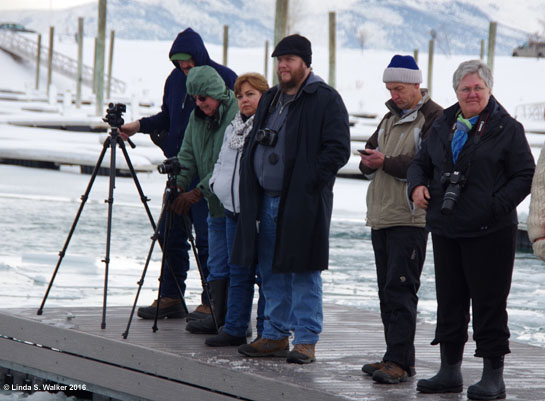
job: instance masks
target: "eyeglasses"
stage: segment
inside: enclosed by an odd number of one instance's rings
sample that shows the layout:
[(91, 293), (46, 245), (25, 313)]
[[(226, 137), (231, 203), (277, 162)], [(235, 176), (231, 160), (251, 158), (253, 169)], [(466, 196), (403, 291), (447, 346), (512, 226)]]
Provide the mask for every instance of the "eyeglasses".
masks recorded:
[(199, 95), (195, 96), (193, 96), (194, 101), (195, 100), (198, 100), (200, 102), (205, 102), (207, 98), (207, 96)]
[(458, 90), (458, 92), (462, 93), (464, 95), (469, 95), (472, 91), (476, 93), (477, 94), (479, 94), (488, 89), (480, 86), (477, 86), (472, 88), (468, 87), (465, 87)]

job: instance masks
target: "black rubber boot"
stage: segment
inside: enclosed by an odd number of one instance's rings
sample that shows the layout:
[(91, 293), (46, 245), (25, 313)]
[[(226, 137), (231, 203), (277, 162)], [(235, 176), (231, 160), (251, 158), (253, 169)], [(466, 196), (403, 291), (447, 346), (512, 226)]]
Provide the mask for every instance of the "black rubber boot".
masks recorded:
[[(219, 328), (224, 325), (227, 308), (227, 299), (229, 280), (215, 280), (208, 283), (212, 300), (213, 309), (218, 327)], [(194, 334), (218, 334), (211, 314), (203, 319), (189, 321), (186, 326), (186, 330)]]
[(441, 365), (438, 373), (430, 379), (422, 379), (417, 382), (417, 391), (424, 393), (458, 393), (463, 391), (463, 380), (461, 370), (463, 355), (464, 344), (441, 343)]
[(238, 346), (243, 344), (247, 344), (247, 340), (245, 336), (239, 337), (231, 335), (227, 333), (222, 330), (219, 334), (213, 337), (210, 337), (205, 340), (205, 344), (209, 346), (215, 347), (232, 346)]
[(504, 356), (497, 357), (489, 358), (485, 357), (483, 361), (483, 371), (481, 380), (477, 383), (468, 387), (467, 395), (470, 400), (493, 400), (506, 398), (506, 392), (503, 377)]

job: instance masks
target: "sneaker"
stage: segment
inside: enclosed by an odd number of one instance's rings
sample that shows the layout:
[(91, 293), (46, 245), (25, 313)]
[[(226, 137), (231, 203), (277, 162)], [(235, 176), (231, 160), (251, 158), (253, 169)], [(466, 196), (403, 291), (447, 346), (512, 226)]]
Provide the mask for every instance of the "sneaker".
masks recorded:
[(379, 370), (384, 366), (384, 362), (382, 360), (381, 362), (377, 362), (368, 364), (364, 364), (362, 367), (362, 371), (367, 374), (367, 375), (372, 376), (375, 371)]
[[(382, 362), (377, 362), (368, 364), (364, 364), (362, 367), (362, 371), (368, 375), (371, 376), (373, 375), (375, 371), (379, 370), (384, 366), (385, 362), (381, 361)], [(407, 372), (408, 376), (408, 377), (412, 377), (416, 375), (416, 371), (414, 366), (411, 366)]]
[(314, 362), (316, 360), (315, 355), (315, 344), (296, 344), (291, 352), (288, 353), (287, 358), (287, 362), (290, 363), (306, 364)]
[(397, 384), (401, 382), (405, 382), (408, 377), (407, 371), (397, 364), (393, 362), (389, 361), (385, 361), (383, 367), (380, 369), (375, 371), (372, 376), (373, 380), (379, 383), (386, 384)]
[(289, 341), (287, 336), (285, 338), (278, 340), (269, 339), (265, 338), (261, 338), (249, 344), (242, 345), (238, 348), (238, 352), (246, 356), (253, 357), (287, 357), (289, 350)]
[(211, 315), (211, 313), (210, 306), (208, 305), (201, 304), (192, 312), (187, 315), (187, 322), (191, 321), (192, 320), (199, 320)]
[[(157, 315), (158, 319), (167, 318), (183, 318), (187, 316), (187, 312), (186, 312), (180, 299), (178, 298), (161, 297), (160, 300), (159, 310)], [(157, 309), (157, 300), (155, 300), (151, 306), (138, 308), (137, 315), (143, 319), (154, 319)]]

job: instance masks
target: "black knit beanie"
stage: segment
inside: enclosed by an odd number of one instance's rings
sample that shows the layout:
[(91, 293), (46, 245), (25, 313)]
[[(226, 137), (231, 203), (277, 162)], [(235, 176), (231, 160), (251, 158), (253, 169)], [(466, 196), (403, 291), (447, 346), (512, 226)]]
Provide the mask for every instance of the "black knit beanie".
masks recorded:
[(306, 37), (296, 34), (294, 34), (283, 38), (276, 46), (272, 54), (272, 57), (276, 57), (284, 55), (295, 55), (300, 56), (308, 67), (310, 67), (312, 60), (312, 56), (311, 43)]

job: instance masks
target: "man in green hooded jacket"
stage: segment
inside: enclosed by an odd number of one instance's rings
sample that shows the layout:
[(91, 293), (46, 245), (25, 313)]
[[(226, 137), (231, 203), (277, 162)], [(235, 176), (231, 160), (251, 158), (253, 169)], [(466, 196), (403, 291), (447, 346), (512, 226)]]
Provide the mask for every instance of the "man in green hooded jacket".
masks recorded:
[[(191, 68), (187, 77), (187, 93), (195, 97), (197, 106), (191, 114), (178, 157), (182, 169), (177, 178), (177, 184), (183, 190), (188, 187), (196, 174), (201, 180), (193, 190), (179, 194), (171, 206), (177, 214), (186, 214), (191, 206), (203, 197), (207, 200), (209, 208), (208, 225), (209, 254), (208, 261), (209, 274), (207, 278), (210, 288), (215, 317), (219, 326), (223, 324), (226, 311), (226, 299), (229, 274), (227, 246), (223, 207), (218, 198), (209, 190), (209, 181), (222, 146), (225, 129), (234, 118), (238, 108), (233, 91), (227, 88), (221, 76), (210, 65)], [(205, 319), (190, 321), (186, 327), (189, 332), (202, 334), (215, 334), (216, 330), (212, 316), (207, 316)]]

